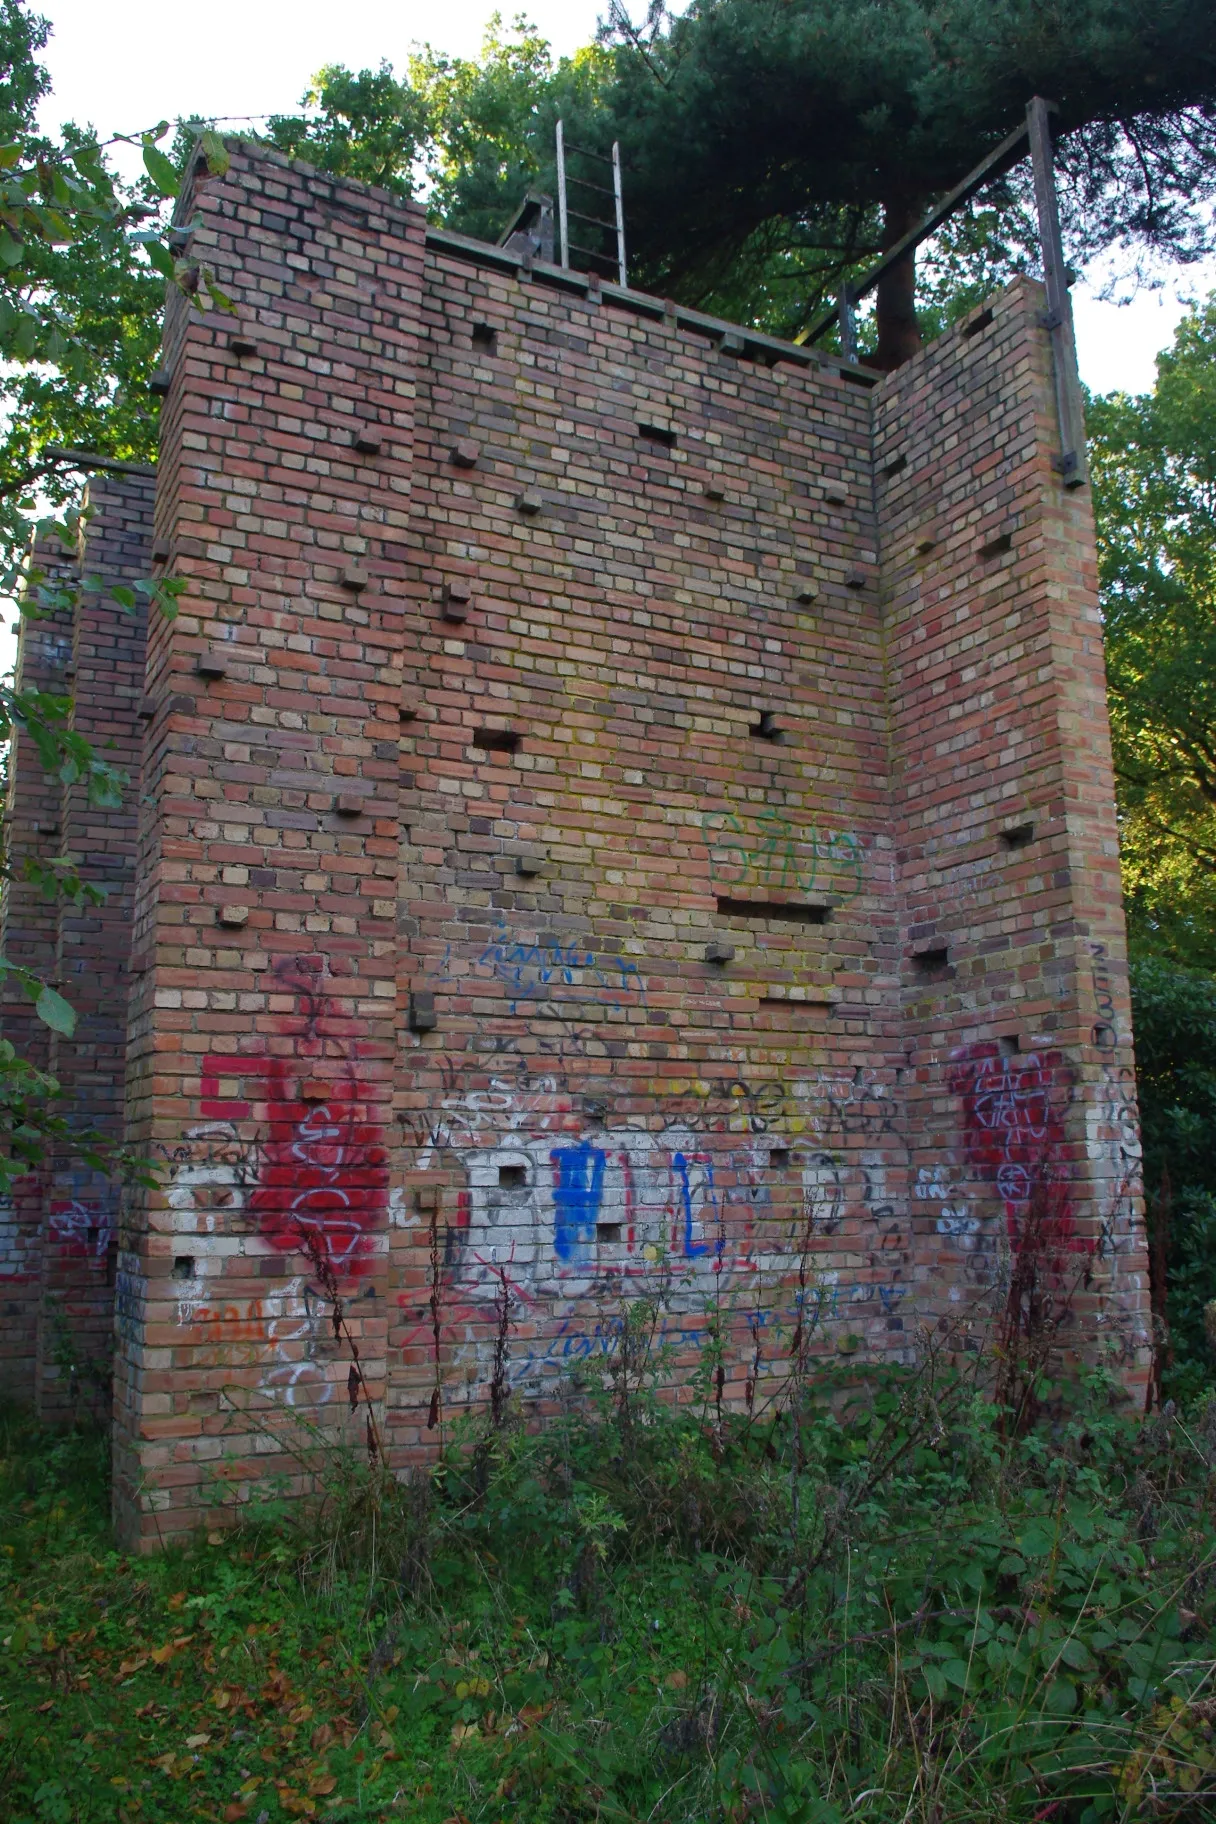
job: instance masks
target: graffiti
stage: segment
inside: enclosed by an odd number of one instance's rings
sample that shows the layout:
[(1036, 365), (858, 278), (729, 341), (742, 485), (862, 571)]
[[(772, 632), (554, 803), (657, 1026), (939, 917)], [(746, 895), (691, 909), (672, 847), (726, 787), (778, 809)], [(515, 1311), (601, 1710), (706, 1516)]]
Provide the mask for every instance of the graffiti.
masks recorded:
[(144, 1341), (147, 1295), (147, 1280), (141, 1273), (121, 1266), (115, 1276), (114, 1297), (115, 1322), (118, 1334), (126, 1342), (137, 1345)]
[(67, 1253), (96, 1262), (105, 1262), (116, 1233), (117, 1218), (116, 1192), (111, 1191), (110, 1196), (94, 1200), (70, 1199), (51, 1200), (48, 1210), (48, 1224), (50, 1232)]
[(760, 812), (748, 828), (733, 814), (712, 814), (704, 819), (712, 882), (717, 890), (747, 887), (757, 891), (806, 894), (825, 890), (847, 901), (861, 894), (863, 883), (864, 845), (855, 833), (797, 826), (774, 812)]
[(380, 1127), (369, 1119), (353, 1072), (342, 1082), (331, 1085), (324, 1104), (301, 1101), (297, 1086), (289, 1080), (283, 1061), (268, 1060), (265, 1091), (270, 1135), (262, 1147), (258, 1180), (248, 1202), (266, 1242), (283, 1253), (298, 1250), (302, 1233), (319, 1235), (335, 1271), (345, 1275), (365, 1270), (376, 1250), (372, 1237), (383, 1225), (387, 1194), (387, 1158)]
[(1072, 1201), (1066, 1177), (1068, 1157), (1064, 1118), (1073, 1096), (1073, 1077), (1060, 1052), (1004, 1055), (996, 1043), (978, 1043), (953, 1053), (948, 1080), (951, 1091), (962, 1098), (965, 1149), (968, 1166), (979, 1180), (993, 1184), (1004, 1207), (1008, 1240), (1015, 1255), (1032, 1221), (1036, 1240), (1061, 1266), (1063, 1253), (1090, 1252), (1090, 1244), (1076, 1234)]
[(1116, 1013), (1111, 980), (1107, 967), (1107, 946), (1093, 941), (1090, 945), (1092, 985), (1099, 1019), (1093, 1027), (1092, 1040), (1096, 1048), (1103, 1051), (1113, 1051), (1119, 1044)]
[(296, 1276), (263, 1297), (212, 1304), (200, 1302), (204, 1284), (197, 1282), (178, 1304), (178, 1327), (194, 1332), (194, 1360), (196, 1368), (255, 1369), (260, 1392), (293, 1408), (330, 1404), (335, 1394), (329, 1366), (334, 1351), (326, 1347), (328, 1300), (302, 1277)]
[[(507, 985), (509, 1011), (514, 1015), (523, 1004), (534, 1017), (549, 1017), (561, 1023), (571, 1018), (566, 1009), (598, 1006), (613, 1008), (645, 1004), (645, 986), (636, 962), (618, 954), (599, 954), (574, 940), (567, 940), (555, 933), (530, 936), (513, 931), (500, 913), (495, 928), (473, 966)], [(453, 957), (449, 947), (441, 971), (442, 979), (453, 979)]]
[(956, 1238), (961, 1248), (976, 1247), (981, 1226), (978, 1218), (969, 1213), (965, 1198), (960, 1194), (958, 1186), (951, 1184), (948, 1169), (941, 1165), (918, 1169), (912, 1190), (913, 1200), (932, 1203), (937, 1206), (935, 1226), (938, 1233)]

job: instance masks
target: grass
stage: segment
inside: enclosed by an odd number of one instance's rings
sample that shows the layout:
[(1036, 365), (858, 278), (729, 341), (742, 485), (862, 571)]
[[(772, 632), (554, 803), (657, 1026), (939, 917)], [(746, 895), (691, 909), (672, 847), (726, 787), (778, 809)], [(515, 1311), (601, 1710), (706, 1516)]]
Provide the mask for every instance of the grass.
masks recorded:
[(920, 1370), (876, 1376), (864, 1389), (808, 1392), (765, 1421), (658, 1402), (650, 1385), (603, 1389), (539, 1437), (505, 1414), (469, 1425), (433, 1473), (400, 1485), (352, 1458), (329, 1458), (319, 1504), (307, 1516), (266, 1504), (235, 1530), (146, 1561), (117, 1553), (108, 1528), (106, 1441), (96, 1432), (46, 1433), (11, 1415), (0, 1434), (0, 1815), (14, 1824), (409, 1818), (423, 1824), (651, 1820), (656, 1824), (801, 1824), (1210, 1819), (1216, 1810), (1216, 1405), (1135, 1424), (1098, 1376), (1012, 1441), (975, 1380), (929, 1360)]

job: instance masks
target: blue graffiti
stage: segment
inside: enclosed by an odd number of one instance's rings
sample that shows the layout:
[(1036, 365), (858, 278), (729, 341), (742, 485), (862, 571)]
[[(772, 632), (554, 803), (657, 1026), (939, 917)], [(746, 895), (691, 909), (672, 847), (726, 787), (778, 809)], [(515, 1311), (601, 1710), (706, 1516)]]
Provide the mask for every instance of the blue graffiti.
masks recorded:
[[(692, 1200), (687, 1159), (681, 1151), (673, 1154), (673, 1167), (679, 1179), (684, 1221), (684, 1254), (691, 1257), (706, 1255), (710, 1250), (708, 1244), (694, 1242)], [(705, 1167), (711, 1195), (713, 1188), (713, 1174), (711, 1164)]]
[(565, 1261), (584, 1257), (595, 1237), (595, 1225), (602, 1198), (606, 1154), (584, 1141), (577, 1146), (552, 1150), (550, 1157), (556, 1173), (554, 1189), (555, 1219), (554, 1243), (557, 1259)]
[(513, 1013), (518, 1002), (544, 998), (619, 1007), (624, 1001), (645, 1001), (644, 985), (637, 964), (621, 956), (599, 956), (553, 934), (537, 939), (513, 937), (501, 915), (491, 940), (478, 958), (478, 967), (489, 967), (495, 976), (507, 984), (512, 996), (510, 1007)]

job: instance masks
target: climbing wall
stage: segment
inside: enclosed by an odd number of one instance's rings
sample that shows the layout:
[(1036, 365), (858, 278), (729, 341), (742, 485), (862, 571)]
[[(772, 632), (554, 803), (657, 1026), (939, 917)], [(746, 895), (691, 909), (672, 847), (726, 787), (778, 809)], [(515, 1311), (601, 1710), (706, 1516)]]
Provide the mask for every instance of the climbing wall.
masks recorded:
[(171, 305), (153, 559), (188, 584), (176, 620), (149, 629), (128, 1059), (129, 1139), (160, 1162), (161, 1188), (127, 1199), (116, 1276), (116, 1502), (125, 1538), (150, 1544), (245, 1499), (269, 1477), (305, 1488), (312, 1442), (366, 1437), (347, 1395), (353, 1343), (375, 1403), (376, 1435), (399, 1468), (436, 1449), (457, 1417), (514, 1394), (537, 1416), (569, 1396), (572, 1372), (612, 1373), (632, 1312), (686, 1394), (756, 1409), (778, 1396), (793, 1360), (912, 1360), (931, 1332), (956, 1353), (999, 1333), (1030, 1250), (1066, 1356), (1104, 1352), (1129, 1388), (1145, 1368), (1135, 1117), (1091, 524), (1058, 472), (1050, 354), (1035, 286), (1015, 285), (890, 379), (424, 226), (419, 210), (242, 146), (225, 175), (192, 172), (182, 208), (191, 258), (234, 300), (235, 312)]

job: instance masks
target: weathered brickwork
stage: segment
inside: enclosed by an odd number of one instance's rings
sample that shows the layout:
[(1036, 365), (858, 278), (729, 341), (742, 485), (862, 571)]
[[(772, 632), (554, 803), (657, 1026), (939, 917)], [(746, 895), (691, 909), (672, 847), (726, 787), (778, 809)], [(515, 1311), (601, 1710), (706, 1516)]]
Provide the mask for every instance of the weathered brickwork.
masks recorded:
[[(68, 1042), (35, 1019), (27, 995), (10, 984), (4, 1007), (4, 1031), (22, 1054), (57, 1079), (62, 1092), (61, 1109), (75, 1124), (117, 1145), (123, 1140), (128, 977), (142, 734), (145, 631), (143, 611), (122, 608), (107, 590), (147, 576), (154, 481), (127, 477), (92, 481), (87, 492), (78, 559), (69, 567), (58, 547), (35, 554), (48, 582), (98, 578), (106, 588), (82, 594), (77, 609), (21, 622), (17, 686), (72, 698), (71, 727), (128, 781), (121, 805), (92, 801), (85, 783), (67, 785), (43, 770), (28, 734), (19, 732), (13, 745), (7, 851), (18, 874), (27, 854), (67, 857), (92, 897), (58, 905), (18, 878), (6, 884), (3, 910), (5, 954), (56, 985), (77, 1011), (76, 1031)], [(8, 1316), (0, 1365), (8, 1389), (34, 1394), (39, 1412), (48, 1419), (67, 1415), (82, 1397), (95, 1404), (107, 1396), (113, 1333), (113, 1293), (119, 1185), (63, 1151), (38, 1176), (19, 1180), (1, 1223), (11, 1226), (12, 1244), (0, 1254), (0, 1292)]]
[(177, 620), (149, 627), (127, 1082), (128, 1139), (163, 1162), (163, 1189), (127, 1200), (116, 1282), (116, 1504), (126, 1537), (154, 1544), (288, 1472), (282, 1427), (345, 1426), (347, 1365), (310, 1244), (336, 1276), (395, 1464), (432, 1449), (450, 1419), (505, 1383), (542, 1413), (577, 1366), (608, 1361), (628, 1302), (647, 1294), (681, 1374), (709, 1364), (722, 1399), (761, 1398), (791, 1351), (908, 1359), (925, 1323), (983, 1334), (1030, 1243), (1075, 1353), (1109, 1347), (1129, 1385), (1143, 1372), (1145, 1304), (1135, 1202), (1135, 1114), (1089, 508), (1057, 477), (1050, 355), (1036, 287), (1021, 283), (887, 381), (665, 307), (427, 232), (418, 210), (242, 147), (227, 175), (193, 179), (191, 250), (236, 302), (236, 316), (171, 309), (154, 549), (187, 586)]

